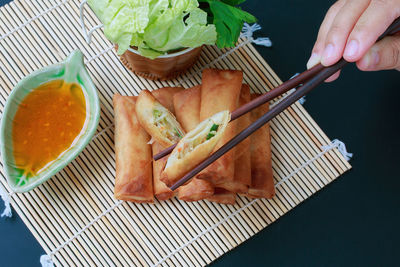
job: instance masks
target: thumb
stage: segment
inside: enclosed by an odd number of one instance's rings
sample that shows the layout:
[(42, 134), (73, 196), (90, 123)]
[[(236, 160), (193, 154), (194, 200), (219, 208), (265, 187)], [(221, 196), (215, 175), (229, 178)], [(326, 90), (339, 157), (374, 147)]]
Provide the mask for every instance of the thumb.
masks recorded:
[(391, 69), (395, 69), (400, 71), (400, 35), (386, 37), (372, 46), (362, 59), (357, 62), (357, 65), (360, 70), (367, 71), (384, 70)]

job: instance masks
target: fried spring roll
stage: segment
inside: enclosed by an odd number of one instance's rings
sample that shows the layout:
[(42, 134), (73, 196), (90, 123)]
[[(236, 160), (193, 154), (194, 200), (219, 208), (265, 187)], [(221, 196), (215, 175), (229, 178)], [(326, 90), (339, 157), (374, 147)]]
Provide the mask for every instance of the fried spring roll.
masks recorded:
[[(174, 107), (176, 111), (176, 116), (178, 120), (186, 132), (188, 132), (195, 128), (200, 122), (200, 111), (201, 89), (201, 85), (200, 85), (187, 89), (174, 95), (173, 102), (174, 100)], [(190, 182), (178, 188), (178, 199), (186, 201), (196, 201), (201, 200), (213, 195), (214, 191), (214, 187), (211, 182), (194, 177)]]
[[(159, 200), (165, 200), (169, 199), (174, 196), (174, 192), (168, 187), (160, 180), (161, 176), (161, 174), (166, 164), (168, 157), (163, 158), (156, 161), (153, 158), (153, 181), (154, 193), (155, 197)], [(153, 155), (154, 155), (162, 151), (165, 148), (156, 142), (152, 142), (152, 149)]]
[(214, 195), (211, 196), (207, 198), (207, 200), (221, 204), (231, 204), (231, 205), (235, 204), (236, 200), (236, 194), (222, 188), (216, 187), (214, 190)]
[(147, 90), (143, 90), (138, 97), (136, 107), (136, 113), (141, 125), (152, 137), (156, 141), (164, 147), (168, 147), (175, 144), (182, 138), (185, 133), (173, 114), (166, 108)]
[[(268, 123), (255, 132), (251, 136), (251, 174), (252, 180), (247, 195), (248, 197), (257, 198), (272, 198), (275, 194), (275, 190), (273, 178), (271, 155), (270, 127)], [(269, 110), (269, 104), (267, 103), (251, 111), (251, 118), (253, 122), (259, 118)], [(260, 95), (255, 94), (251, 96), (253, 99)]]
[[(229, 191), (242, 194), (246, 194), (251, 183), (251, 173), (250, 150), (250, 136), (236, 146), (235, 157), (235, 166), (234, 179), (230, 181), (220, 184), (215, 185), (221, 187)], [(249, 126), (251, 122), (250, 113), (246, 114), (237, 119), (237, 134), (243, 130)], [(243, 84), (239, 100), (239, 106), (242, 106), (250, 101), (250, 90), (249, 85)]]
[(184, 88), (182, 87), (165, 87), (152, 91), (153, 96), (158, 100), (160, 104), (166, 108), (176, 116), (173, 99), (175, 94), (176, 94), (184, 90)]
[[(158, 200), (166, 200), (174, 196), (174, 192), (168, 187), (160, 180), (161, 174), (164, 168), (167, 161), (168, 157), (165, 157), (161, 159), (156, 161), (153, 160), (153, 180), (154, 194)], [(184, 89), (181, 87), (165, 87), (156, 90), (152, 92), (153, 96), (166, 108), (171, 112), (174, 113), (173, 96)], [(154, 155), (162, 151), (165, 147), (161, 146), (158, 142), (152, 142), (152, 151)]]
[[(200, 116), (200, 120), (207, 118), (222, 110), (228, 110), (231, 112), (237, 109), (240, 92), (242, 85), (243, 75), (242, 71), (228, 70), (207, 69), (203, 71), (202, 78), (201, 103)], [(219, 184), (231, 181), (234, 179), (235, 155), (235, 147), (200, 173), (198, 177), (202, 179), (208, 180), (215, 184)], [(220, 141), (215, 148), (215, 151), (236, 135), (236, 121), (229, 123), (229, 124), (225, 131), (225, 132)]]
[(116, 94), (113, 98), (114, 111), (115, 115), (115, 143), (116, 165), (116, 178), (114, 192), (114, 197), (117, 199), (141, 203), (142, 202), (153, 202), (152, 160), (151, 148), (149, 144), (150, 137), (141, 126), (136, 116), (135, 109), (135, 105), (137, 98), (132, 96), (123, 96)]
[(186, 132), (190, 131), (196, 127), (200, 122), (200, 114), (201, 92), (201, 85), (197, 85), (197, 86), (187, 89), (174, 95), (173, 99), (174, 105), (176, 111), (176, 116), (178, 121)]
[(210, 155), (216, 145), (223, 135), (228, 123), (230, 120), (230, 112), (226, 110), (218, 113), (200, 123), (192, 130), (185, 135), (178, 143), (168, 158), (167, 163), (161, 177), (161, 181), (170, 187), (174, 184), (188, 172)]

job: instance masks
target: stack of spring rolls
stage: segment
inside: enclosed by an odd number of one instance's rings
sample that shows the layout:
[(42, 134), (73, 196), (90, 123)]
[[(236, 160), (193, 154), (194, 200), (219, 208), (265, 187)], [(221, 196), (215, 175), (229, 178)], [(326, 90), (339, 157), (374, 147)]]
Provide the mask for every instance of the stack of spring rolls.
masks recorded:
[[(270, 135), (268, 123), (258, 130), (174, 192), (168, 188), (198, 164), (269, 110), (268, 103), (259, 107), (228, 124), (231, 112), (255, 98), (257, 94), (251, 94), (249, 86), (243, 83), (243, 72), (234, 70), (205, 69), (202, 76), (202, 84), (188, 89), (177, 87), (162, 88), (151, 92), (143, 90), (138, 97), (114, 95), (116, 171), (116, 178), (114, 195), (116, 199), (142, 203), (154, 201), (154, 196), (159, 200), (166, 200), (175, 196), (184, 201), (207, 200), (223, 204), (235, 204), (237, 193), (252, 198), (272, 198), (275, 194), (271, 161)], [(179, 143), (170, 155), (157, 161), (152, 160), (152, 156), (175, 143)]]

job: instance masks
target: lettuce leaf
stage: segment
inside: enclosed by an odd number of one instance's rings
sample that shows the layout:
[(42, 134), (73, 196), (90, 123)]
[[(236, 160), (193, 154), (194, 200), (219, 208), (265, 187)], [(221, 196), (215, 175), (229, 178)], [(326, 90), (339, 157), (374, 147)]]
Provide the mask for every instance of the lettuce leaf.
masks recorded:
[[(166, 52), (184, 47), (196, 47), (203, 44), (215, 44), (216, 38), (216, 30), (214, 25), (207, 25), (207, 13), (199, 9), (194, 9), (187, 14), (182, 12), (177, 16), (175, 15), (173, 10), (168, 10), (161, 15), (155, 22), (148, 27), (144, 35), (144, 38), (146, 45), (154, 50), (162, 52)], [(188, 15), (185, 21), (184, 19), (183, 18)]]
[(118, 54), (122, 54), (131, 46), (136, 46), (141, 54), (146, 57), (153, 58), (171, 51), (183, 48), (190, 47), (194, 48), (206, 44), (215, 44), (217, 37), (216, 29), (214, 25), (207, 25), (207, 13), (198, 8), (198, 0), (87, 0), (90, 6), (104, 25), (104, 35), (112, 42), (118, 44)]

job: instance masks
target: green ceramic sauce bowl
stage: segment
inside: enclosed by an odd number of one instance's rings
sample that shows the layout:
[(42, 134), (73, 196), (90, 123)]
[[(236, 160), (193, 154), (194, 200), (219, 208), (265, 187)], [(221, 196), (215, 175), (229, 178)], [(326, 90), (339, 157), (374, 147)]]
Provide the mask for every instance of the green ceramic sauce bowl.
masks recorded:
[[(12, 191), (19, 193), (28, 191), (36, 187), (46, 181), (67, 165), (82, 151), (92, 138), (97, 129), (100, 113), (100, 106), (97, 91), (84, 65), (82, 51), (75, 50), (62, 62), (36, 71), (27, 76), (20, 81), (12, 91), (6, 103), (1, 122), (0, 135), (1, 149), (1, 153), (4, 171), (9, 185)], [(40, 85), (49, 81), (61, 79), (69, 83), (76, 83), (80, 85), (84, 93), (86, 104), (86, 112), (87, 114), (83, 129), (78, 138), (72, 147), (62, 154), (42, 171), (35, 176), (27, 178), (22, 176), (24, 172), (15, 167), (13, 151), (12, 125), (14, 117), (21, 102), (28, 94)]]

